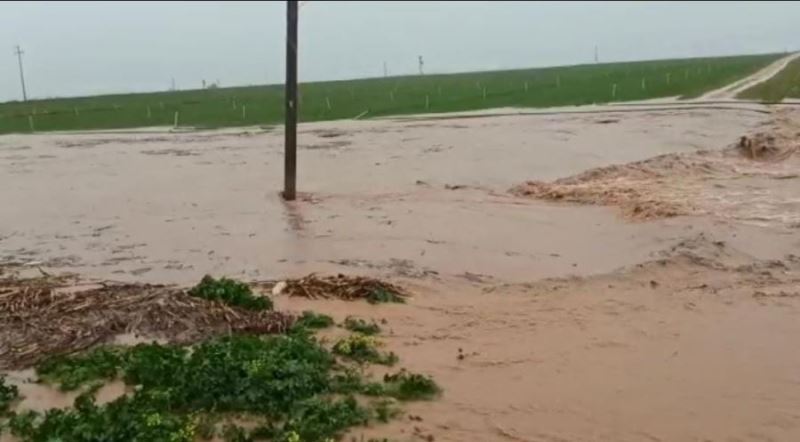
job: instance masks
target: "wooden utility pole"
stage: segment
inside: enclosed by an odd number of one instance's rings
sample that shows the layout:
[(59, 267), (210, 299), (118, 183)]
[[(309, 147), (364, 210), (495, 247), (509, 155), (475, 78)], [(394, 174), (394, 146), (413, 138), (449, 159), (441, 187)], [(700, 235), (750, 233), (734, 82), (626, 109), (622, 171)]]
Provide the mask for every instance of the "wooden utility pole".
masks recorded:
[(298, 0), (287, 0), (286, 76), (285, 93), (285, 161), (283, 198), (288, 201), (296, 200), (296, 136), (297, 114), (297, 61), (298, 11)]
[(24, 53), (18, 44), (15, 49), (15, 55), (17, 55), (19, 68), (20, 78), (22, 90), (23, 97), (23, 101), (27, 101), (27, 96), (24, 78), (23, 66), (22, 61), (22, 56)]

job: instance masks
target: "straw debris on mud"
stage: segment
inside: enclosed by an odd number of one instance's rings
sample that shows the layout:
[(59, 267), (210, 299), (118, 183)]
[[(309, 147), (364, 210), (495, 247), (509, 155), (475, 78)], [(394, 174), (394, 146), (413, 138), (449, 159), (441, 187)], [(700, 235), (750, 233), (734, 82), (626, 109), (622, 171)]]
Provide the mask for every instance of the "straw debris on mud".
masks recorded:
[(319, 276), (314, 273), (302, 278), (287, 280), (280, 293), (290, 296), (297, 296), (312, 299), (338, 299), (350, 301), (357, 300), (365, 300), (371, 303), (403, 303), (410, 296), (405, 290), (393, 284), (369, 277), (349, 276), (341, 274), (333, 276)]
[[(7, 266), (0, 277), (0, 368), (16, 368), (36, 363), (48, 355), (70, 353), (112, 340), (115, 336), (129, 333), (161, 338), (177, 343), (189, 343), (223, 333), (240, 333), (263, 334), (287, 332), (295, 320), (294, 316), (269, 310), (271, 303), (267, 297), (259, 298), (242, 289), (243, 285), (224, 280), (213, 284), (210, 278), (189, 291), (176, 287), (150, 284), (116, 283), (80, 284), (75, 276), (55, 276), (44, 274), (33, 277), (21, 277)], [(407, 295), (399, 287), (370, 278), (350, 277), (321, 277), (311, 276), (287, 282), (286, 291), (288, 295), (315, 298), (365, 299), (371, 302), (402, 302)]]
[(13, 368), (32, 364), (51, 354), (69, 353), (111, 340), (117, 335), (131, 333), (165, 338), (172, 342), (191, 342), (220, 333), (278, 333), (286, 331), (293, 321), (292, 315), (267, 310), (253, 311), (227, 305), (223, 302), (211, 301), (192, 296), (179, 288), (161, 285), (104, 283), (86, 287), (68, 287), (64, 277), (43, 276), (32, 278), (18, 278), (11, 276), (0, 279), (0, 368)]

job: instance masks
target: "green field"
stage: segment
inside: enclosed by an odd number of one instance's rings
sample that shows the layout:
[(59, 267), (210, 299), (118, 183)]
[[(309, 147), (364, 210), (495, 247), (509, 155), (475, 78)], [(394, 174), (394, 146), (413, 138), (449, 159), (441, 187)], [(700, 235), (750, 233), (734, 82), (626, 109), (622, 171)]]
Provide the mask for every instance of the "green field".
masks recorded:
[[(666, 60), (438, 75), (394, 77), (300, 84), (300, 121), (313, 121), (353, 118), (364, 113), (363, 118), (416, 113), (461, 111), (510, 106), (521, 107), (546, 107), (636, 100), (673, 96), (692, 97), (733, 82), (763, 67), (781, 56), (776, 54), (728, 57)], [(63, 130), (109, 129), (172, 125), (177, 111), (179, 126), (212, 127), (279, 124), (283, 119), (283, 85), (261, 86), (41, 100), (0, 104), (0, 133)]]
[(756, 85), (744, 91), (738, 95), (738, 98), (753, 99), (761, 100), (767, 102), (778, 102), (786, 98), (800, 98), (800, 57), (790, 63), (776, 75), (767, 81)]

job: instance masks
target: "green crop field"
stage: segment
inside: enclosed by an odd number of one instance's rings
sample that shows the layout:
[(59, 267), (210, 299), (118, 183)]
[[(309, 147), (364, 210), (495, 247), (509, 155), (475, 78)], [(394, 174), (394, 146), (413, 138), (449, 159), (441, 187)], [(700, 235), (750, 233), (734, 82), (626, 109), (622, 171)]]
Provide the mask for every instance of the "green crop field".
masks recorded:
[(740, 98), (761, 100), (767, 102), (778, 102), (786, 98), (800, 98), (800, 57), (790, 63), (776, 75), (767, 81), (756, 85), (742, 92), (737, 96)]
[[(665, 60), (439, 75), (411, 76), (300, 84), (300, 121), (313, 121), (434, 112), (448, 112), (512, 106), (519, 107), (543, 107), (626, 101), (673, 96), (692, 97), (725, 85), (754, 72), (781, 56), (776, 54), (727, 57)], [(259, 86), (42, 100), (0, 104), (0, 133), (63, 130), (111, 129), (174, 125), (177, 112), (178, 126), (213, 127), (279, 124), (283, 119), (283, 85)]]

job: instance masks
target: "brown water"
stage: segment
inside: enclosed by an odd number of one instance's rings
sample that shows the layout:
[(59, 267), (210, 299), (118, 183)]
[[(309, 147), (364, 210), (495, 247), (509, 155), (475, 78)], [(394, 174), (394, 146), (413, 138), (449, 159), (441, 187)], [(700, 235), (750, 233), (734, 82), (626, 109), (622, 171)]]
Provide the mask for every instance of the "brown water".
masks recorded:
[[(5, 208), (0, 214), (0, 256), (12, 260), (44, 262), (48, 267), (73, 270), (89, 276), (122, 280), (194, 282), (207, 272), (257, 279), (316, 271), (348, 270), (338, 262), (369, 262), (380, 269), (400, 265), (448, 274), (479, 273), (517, 280), (571, 273), (602, 272), (639, 261), (692, 226), (697, 221), (642, 224), (622, 224), (613, 209), (559, 206), (522, 200), (506, 194), (510, 186), (529, 179), (552, 179), (595, 167), (643, 159), (662, 153), (715, 147), (736, 139), (741, 130), (759, 125), (765, 116), (744, 110), (715, 112), (695, 110), (654, 113), (524, 116), (438, 121), (397, 121), (333, 122), (305, 125), (300, 137), (299, 189), (310, 194), (310, 200), (286, 205), (276, 196), (282, 182), (281, 133), (255, 132), (53, 134), (0, 136), (0, 200)], [(446, 186), (469, 186), (449, 191)]]
[[(56, 134), (0, 137), (0, 256), (23, 262), (39, 262), (48, 269), (76, 271), (89, 278), (191, 283), (208, 273), (263, 279), (321, 271), (375, 274), (400, 282), (416, 294), (407, 305), (381, 305), (277, 298), (277, 308), (298, 311), (311, 307), (342, 319), (349, 314), (388, 320), (386, 341), (407, 368), (433, 375), (446, 391), (440, 400), (408, 405), (423, 421), (404, 420), (356, 433), (412, 442), (431, 435), (438, 441), (634, 441), (759, 440), (792, 441), (800, 439), (800, 358), (791, 350), (800, 330), (800, 263), (787, 255), (800, 249), (800, 230), (790, 225), (798, 195), (796, 180), (754, 177), (716, 193), (689, 193), (694, 198), (726, 198), (716, 211), (644, 222), (626, 222), (615, 207), (556, 204), (512, 196), (507, 189), (526, 180), (554, 180), (593, 168), (643, 160), (660, 154), (722, 148), (769, 121), (769, 116), (745, 110), (692, 110), (615, 114), (513, 116), (440, 120), (333, 122), (302, 126), (299, 185), (307, 195), (299, 202), (285, 205), (276, 195), (282, 180), (281, 133), (252, 132)], [(748, 216), (761, 211), (758, 201), (767, 202), (760, 221)], [(67, 400), (53, 396), (43, 402), (57, 406)]]

